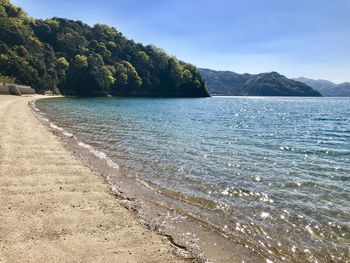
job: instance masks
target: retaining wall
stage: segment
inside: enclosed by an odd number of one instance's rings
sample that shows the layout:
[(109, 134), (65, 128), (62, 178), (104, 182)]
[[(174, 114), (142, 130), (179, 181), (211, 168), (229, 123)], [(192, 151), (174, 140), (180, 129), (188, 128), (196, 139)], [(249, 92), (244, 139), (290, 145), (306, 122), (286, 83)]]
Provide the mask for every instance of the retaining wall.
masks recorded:
[(0, 84), (0, 94), (5, 95), (19, 95), (17, 96), (24, 95), (34, 94), (36, 93), (35, 90), (28, 86), (18, 85), (14, 84), (10, 84), (4, 83), (6, 84)]
[(0, 83), (0, 94), (5, 95), (9, 95), (10, 94), (9, 91), (9, 87), (5, 85), (1, 85)]

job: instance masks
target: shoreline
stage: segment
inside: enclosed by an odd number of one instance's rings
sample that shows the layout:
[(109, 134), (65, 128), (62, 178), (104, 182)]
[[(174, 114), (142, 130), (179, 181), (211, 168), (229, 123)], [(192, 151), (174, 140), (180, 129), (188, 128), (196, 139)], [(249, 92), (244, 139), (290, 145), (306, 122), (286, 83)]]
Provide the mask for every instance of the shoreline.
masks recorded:
[(140, 223), (150, 229), (168, 238), (173, 244), (179, 248), (184, 249), (187, 257), (196, 259), (201, 262), (250, 262), (254, 263), (259, 262), (265, 262), (264, 251), (255, 250), (255, 246), (225, 232), (213, 225), (197, 217), (192, 214), (179, 209), (174, 203), (178, 201), (160, 189), (154, 186), (150, 183), (130, 176), (130, 171), (126, 171), (121, 167), (115, 163), (103, 152), (99, 151), (79, 138), (49, 120), (45, 112), (37, 109), (34, 101), (31, 105), (32, 110), (46, 127), (56, 135), (65, 148), (85, 165), (97, 173), (103, 176), (114, 194), (119, 198), (123, 198), (123, 203), (129, 210), (133, 211), (138, 218)]
[(171, 243), (169, 239), (154, 232), (139, 223), (137, 217), (122, 204), (122, 200), (114, 195), (103, 177), (90, 169), (66, 150), (53, 134), (41, 124), (28, 107), (28, 102), (45, 96), (22, 97), (8, 96), (0, 96), (0, 129), (2, 135), (0, 139), (0, 207), (2, 212), (0, 216), (0, 262), (7, 262), (166, 262), (199, 262), (195, 259), (184, 257), (185, 253)]
[[(115, 200), (120, 205), (127, 208), (137, 222), (139, 224), (151, 230), (163, 239), (167, 239), (172, 249), (177, 251), (178, 254), (187, 258), (186, 262), (265, 262), (265, 259), (246, 247), (238, 241), (233, 241), (220, 235), (219, 233), (214, 233), (215, 229), (208, 229), (204, 222), (199, 222), (194, 218), (182, 214), (171, 207), (157, 202), (157, 196), (162, 194), (155, 191), (152, 187), (138, 180), (131, 178), (119, 171), (118, 166), (111, 164), (109, 160), (98, 158), (94, 152), (85, 144), (70, 134), (41, 116), (41, 114), (35, 106), (35, 101), (42, 98), (51, 98), (53, 97), (35, 96), (27, 101), (32, 111), (37, 118), (38, 123), (45, 129), (54, 134), (56, 139), (63, 147), (68, 152), (83, 165), (87, 167), (96, 175), (103, 178), (104, 183), (109, 188), (109, 192)], [(168, 259), (164, 257), (152, 262), (162, 262)], [(170, 261), (173, 262), (184, 262), (182, 261)]]

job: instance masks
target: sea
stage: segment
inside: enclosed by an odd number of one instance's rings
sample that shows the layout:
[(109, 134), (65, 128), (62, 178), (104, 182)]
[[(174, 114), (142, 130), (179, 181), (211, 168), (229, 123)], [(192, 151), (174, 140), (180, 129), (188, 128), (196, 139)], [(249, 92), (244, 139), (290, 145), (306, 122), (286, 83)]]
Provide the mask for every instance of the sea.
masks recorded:
[(269, 262), (350, 262), (350, 98), (241, 97), (213, 97), (196, 99), (142, 98), (58, 98), (38, 100), (35, 107), (50, 121), (51, 126), (77, 138), (83, 147), (93, 149), (102, 158), (108, 159), (108, 164), (117, 169), (122, 168), (126, 176), (145, 183), (174, 200), (174, 205), (178, 210), (220, 230), (223, 236), (233, 236), (256, 251), (260, 251)]

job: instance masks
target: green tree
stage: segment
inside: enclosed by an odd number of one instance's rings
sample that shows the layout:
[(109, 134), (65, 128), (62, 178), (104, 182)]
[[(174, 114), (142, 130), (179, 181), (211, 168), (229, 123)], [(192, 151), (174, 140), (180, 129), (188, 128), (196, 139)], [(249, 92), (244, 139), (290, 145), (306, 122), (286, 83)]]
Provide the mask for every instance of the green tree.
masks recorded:
[(115, 68), (114, 77), (116, 81), (115, 82), (113, 86), (112, 91), (114, 94), (123, 93), (127, 93), (128, 77), (128, 71), (126, 67), (121, 63), (116, 63), (114, 67)]
[(0, 83), (15, 83), (16, 81), (17, 80), (13, 77), (8, 76), (0, 75)]
[(145, 95), (150, 96), (208, 96), (204, 82), (197, 70), (193, 65), (181, 63), (174, 57), (170, 57), (163, 50), (151, 45), (145, 46), (128, 39), (114, 28), (106, 25), (98, 24), (92, 27), (82, 22), (59, 18), (55, 18), (43, 20), (30, 18), (27, 14), (6, 0), (0, 0), (0, 75), (14, 77), (18, 83), (31, 85), (38, 91), (56, 89), (57, 86), (63, 94), (87, 96), (105, 95), (110, 93), (129, 96)]
[(66, 57), (61, 57), (57, 59), (56, 71), (57, 71), (58, 82), (59, 86), (65, 85), (64, 84), (66, 80), (66, 73), (69, 68), (70, 64), (69, 63), (65, 58)]
[(78, 68), (87, 68), (88, 66), (88, 58), (86, 56), (82, 55), (76, 55), (74, 58), (73, 65)]
[(139, 76), (136, 70), (131, 63), (126, 61), (123, 61), (121, 62), (127, 70), (128, 80), (128, 85), (130, 89), (138, 89), (142, 84), (142, 80)]
[(182, 70), (181, 66), (179, 62), (176, 58), (173, 57), (168, 60), (168, 75), (169, 73), (168, 85), (173, 86), (173, 87), (176, 91), (179, 87), (181, 83), (182, 77)]

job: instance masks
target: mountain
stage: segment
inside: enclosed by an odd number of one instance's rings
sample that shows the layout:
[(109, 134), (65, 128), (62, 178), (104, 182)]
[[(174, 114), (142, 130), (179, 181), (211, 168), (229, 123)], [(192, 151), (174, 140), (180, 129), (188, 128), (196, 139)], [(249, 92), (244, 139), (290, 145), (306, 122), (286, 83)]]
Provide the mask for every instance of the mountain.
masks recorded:
[(287, 78), (275, 72), (258, 74), (257, 75), (247, 74), (240, 74), (228, 71), (216, 71), (208, 69), (201, 69), (198, 70), (206, 80), (209, 93), (213, 95), (240, 96), (321, 96), (321, 94), (302, 82), (295, 81)]
[(174, 57), (170, 57), (162, 50), (151, 45), (145, 46), (128, 39), (114, 28), (106, 25), (97, 24), (92, 27), (80, 21), (74, 21), (61, 18), (55, 18), (43, 20), (31, 18), (20, 8), (14, 6), (7, 0), (0, 0), (0, 79), (10, 79), (19, 84), (29, 85), (39, 92), (46, 90), (58, 91), (67, 95), (94, 96), (109, 95), (130, 96), (209, 97), (204, 80), (194, 65), (181, 62)]
[(304, 83), (319, 91), (323, 96), (334, 97), (350, 97), (350, 83), (348, 82), (340, 84), (336, 84), (330, 81), (326, 80), (316, 80), (301, 77), (299, 78), (293, 79)]

